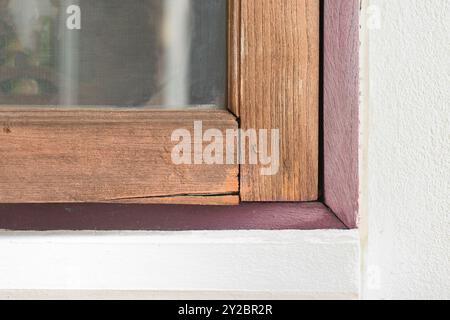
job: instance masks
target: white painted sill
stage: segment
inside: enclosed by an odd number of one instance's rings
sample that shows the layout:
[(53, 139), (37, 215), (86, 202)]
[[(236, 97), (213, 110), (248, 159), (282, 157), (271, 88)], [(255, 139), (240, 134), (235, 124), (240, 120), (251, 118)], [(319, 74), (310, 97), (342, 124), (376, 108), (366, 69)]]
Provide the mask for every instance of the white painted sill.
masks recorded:
[(357, 230), (323, 230), (319, 231), (212, 231), (190, 232), (67, 232), (50, 233), (18, 232), (0, 233), (0, 298), (178, 298), (271, 299), (284, 298), (295, 299), (336, 298), (351, 299), (358, 298), (360, 285), (359, 236)]

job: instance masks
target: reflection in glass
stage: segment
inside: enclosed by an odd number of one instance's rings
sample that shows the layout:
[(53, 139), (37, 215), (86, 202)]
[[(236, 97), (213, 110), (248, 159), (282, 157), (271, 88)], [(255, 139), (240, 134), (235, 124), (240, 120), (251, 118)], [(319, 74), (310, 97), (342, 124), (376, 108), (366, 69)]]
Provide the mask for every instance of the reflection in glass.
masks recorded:
[[(0, 0), (0, 105), (49, 105), (72, 106), (82, 105), (178, 107), (192, 105), (213, 105), (224, 107), (226, 83), (226, 0), (4, 0)], [(70, 30), (67, 26), (67, 19), (72, 16), (66, 11), (70, 5), (78, 5), (81, 10), (81, 29)]]

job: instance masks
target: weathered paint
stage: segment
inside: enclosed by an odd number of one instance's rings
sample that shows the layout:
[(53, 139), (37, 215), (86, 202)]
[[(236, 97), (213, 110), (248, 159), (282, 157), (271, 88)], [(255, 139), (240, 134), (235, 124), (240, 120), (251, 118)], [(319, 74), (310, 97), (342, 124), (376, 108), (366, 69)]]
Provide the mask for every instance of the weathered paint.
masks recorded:
[(324, 200), (326, 205), (350, 228), (357, 228), (358, 216), (359, 180), (358, 176), (359, 122), (359, 0), (324, 0), (324, 75), (323, 136), (324, 142), (323, 146), (324, 166), (323, 176)]
[(345, 229), (344, 225), (321, 203), (287, 204), (255, 204), (235, 206), (188, 206), (166, 205), (107, 205), (103, 204), (55, 205), (47, 204), (37, 205), (0, 205), (0, 228), (11, 230), (143, 230), (240, 230), (252, 229), (271, 230), (294, 229)]

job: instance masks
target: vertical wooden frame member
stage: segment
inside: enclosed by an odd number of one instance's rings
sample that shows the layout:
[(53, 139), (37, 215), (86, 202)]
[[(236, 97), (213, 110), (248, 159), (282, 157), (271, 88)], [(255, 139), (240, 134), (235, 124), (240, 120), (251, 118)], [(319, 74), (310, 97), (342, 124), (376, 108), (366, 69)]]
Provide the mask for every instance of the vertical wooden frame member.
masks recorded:
[(359, 119), (359, 0), (324, 0), (324, 99), (323, 112), (324, 144), (323, 148), (324, 156), (324, 203), (350, 228), (357, 228), (358, 220), (359, 179), (358, 175)]
[[(261, 175), (261, 169), (266, 165), (250, 165), (248, 156), (244, 159), (246, 163), (241, 165), (241, 200), (245, 202), (256, 201), (313, 201), (318, 199), (318, 138), (319, 90), (320, 0), (241, 0), (239, 9), (235, 7), (237, 2), (233, 2), (234, 13), (239, 15), (240, 22), (239, 37), (239, 51), (234, 49), (230, 62), (239, 64), (232, 67), (232, 76), (239, 79), (238, 83), (232, 78), (231, 98), (232, 110), (239, 110), (240, 122), (243, 130), (278, 129), (280, 137), (279, 172), (274, 175)], [(241, 147), (248, 152), (261, 152), (257, 143), (245, 139), (246, 144)], [(236, 46), (237, 41), (233, 38), (230, 47)]]
[(228, 21), (228, 63), (228, 108), (235, 116), (239, 117), (240, 89), (240, 70), (241, 66), (240, 61), (240, 52), (241, 30), (241, 0), (228, 0), (227, 3), (228, 11), (227, 9)]

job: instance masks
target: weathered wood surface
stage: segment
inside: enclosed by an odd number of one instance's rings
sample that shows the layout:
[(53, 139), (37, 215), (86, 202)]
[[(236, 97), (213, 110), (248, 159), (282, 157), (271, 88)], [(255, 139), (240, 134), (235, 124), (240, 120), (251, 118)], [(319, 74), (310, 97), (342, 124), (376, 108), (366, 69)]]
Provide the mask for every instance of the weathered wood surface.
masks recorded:
[(203, 131), (213, 127), (223, 131), (237, 128), (237, 123), (233, 115), (225, 110), (202, 109), (179, 111), (160, 111), (140, 109), (133, 110), (115, 109), (85, 109), (81, 110), (65, 109), (8, 108), (2, 107), (0, 111), (0, 203), (57, 203), (72, 202), (177, 203), (177, 195), (182, 203), (208, 203), (208, 195), (215, 195), (213, 203), (235, 204), (238, 191), (238, 165), (208, 165), (204, 164), (178, 165), (173, 164), (171, 157), (172, 150), (176, 143), (170, 140), (173, 130), (184, 128), (193, 132), (194, 121), (203, 120)]
[(323, 124), (324, 130), (324, 197), (326, 205), (350, 228), (356, 227), (358, 222), (358, 200), (359, 196), (358, 165), (359, 129), (359, 0), (324, 0), (324, 7), (324, 120)]
[[(239, 92), (239, 108), (234, 108), (239, 110), (240, 122), (243, 129), (280, 129), (280, 169), (277, 175), (264, 176), (259, 172), (264, 165), (251, 165), (245, 164), (241, 166), (241, 200), (246, 201), (307, 201), (318, 200), (319, 103), (320, 19), (320, 0), (260, 0), (256, 1), (240, 1), (240, 48), (238, 60), (232, 58), (231, 63), (239, 60), (239, 66), (234, 66), (234, 70), (238, 70), (239, 81), (236, 90), (232, 91), (232, 101), (236, 101), (234, 93)], [(254, 151), (258, 147), (254, 145), (249, 149)]]
[(241, 63), (240, 59), (241, 41), (241, 0), (228, 0), (228, 109), (234, 114), (239, 117), (240, 89), (240, 75)]

